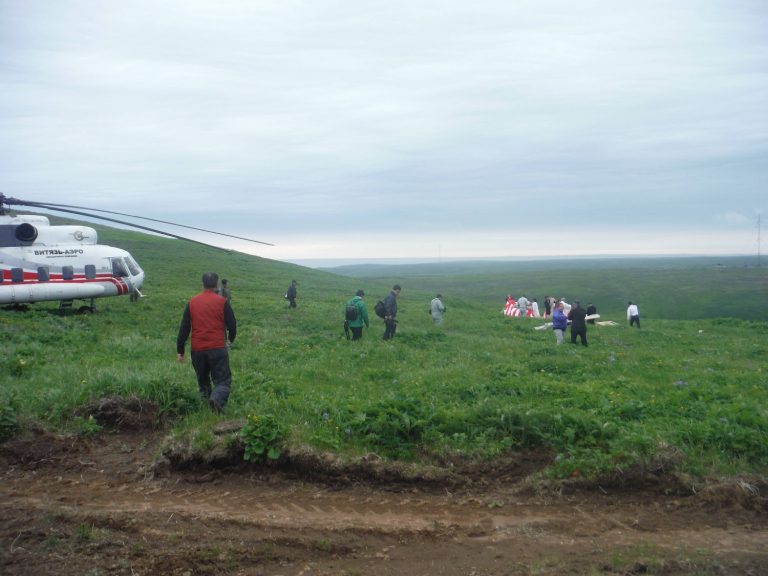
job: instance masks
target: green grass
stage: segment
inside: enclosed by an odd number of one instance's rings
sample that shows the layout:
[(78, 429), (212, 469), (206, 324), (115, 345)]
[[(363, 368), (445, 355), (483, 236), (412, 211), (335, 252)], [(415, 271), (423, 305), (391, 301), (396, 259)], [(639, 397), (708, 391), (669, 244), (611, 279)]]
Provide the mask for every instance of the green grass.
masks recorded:
[[(556, 345), (551, 330), (532, 330), (541, 321), (505, 318), (500, 312), (505, 292), (516, 292), (506, 271), (462, 275), (460, 269), (429, 277), (401, 270), (388, 279), (354, 278), (119, 230), (100, 229), (100, 241), (128, 249), (147, 272), (145, 298), (134, 304), (124, 297), (98, 301), (98, 314), (58, 316), (55, 303), (34, 305), (27, 313), (0, 311), (0, 433), (7, 437), (34, 421), (53, 429), (95, 434), (99, 429), (76, 411), (101, 396), (137, 396), (157, 402), (163, 415), (171, 418), (180, 434), (190, 434), (203, 450), (218, 419), (199, 403), (192, 367), (175, 363), (175, 339), (184, 303), (199, 290), (201, 273), (210, 269), (229, 279), (239, 327), (230, 358), (235, 382), (225, 418), (274, 417), (286, 448), (308, 446), (349, 456), (375, 451), (386, 458), (416, 461), (451, 458), (491, 458), (520, 449), (539, 449), (552, 453), (551, 477), (591, 476), (675, 467), (692, 475), (763, 474), (768, 470), (768, 322), (718, 317), (731, 297), (727, 282), (713, 283), (711, 268), (682, 261), (677, 269), (667, 260), (659, 267), (572, 268), (555, 264), (514, 276), (516, 283), (526, 274), (542, 279), (532, 290), (595, 300), (603, 315), (620, 321), (617, 327), (589, 327), (590, 347)], [(343, 339), (343, 304), (357, 288), (364, 288), (369, 308), (397, 281), (402, 284), (398, 334), (393, 342), (381, 342), (382, 323), (374, 318), (361, 343)], [(717, 267), (716, 274), (738, 278), (738, 301), (758, 315), (768, 275), (765, 269)], [(666, 298), (675, 303), (680, 292), (697, 303), (698, 319), (672, 320), (654, 312), (653, 302)], [(630, 297), (642, 303), (643, 329), (630, 329), (623, 318), (628, 289), (603, 280), (633, 273)], [(444, 327), (434, 327), (426, 311), (433, 293), (442, 285), (448, 311)], [(298, 310), (288, 310), (282, 296), (292, 277), (300, 281)], [(581, 293), (592, 285), (595, 296)]]

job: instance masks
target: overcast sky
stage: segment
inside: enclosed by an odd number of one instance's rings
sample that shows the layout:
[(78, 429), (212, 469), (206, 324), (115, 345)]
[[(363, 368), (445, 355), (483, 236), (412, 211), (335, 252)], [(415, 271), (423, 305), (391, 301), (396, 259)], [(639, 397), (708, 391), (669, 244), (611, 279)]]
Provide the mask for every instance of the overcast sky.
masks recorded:
[(220, 243), (277, 260), (420, 257), (424, 258), (647, 254), (748, 254), (757, 251), (757, 214), (765, 214), (768, 185), (768, 3), (764, 0), (494, 0), (490, 1), (176, 0), (0, 0), (0, 192), (20, 199), (90, 206), (170, 220), (274, 243), (274, 247)]

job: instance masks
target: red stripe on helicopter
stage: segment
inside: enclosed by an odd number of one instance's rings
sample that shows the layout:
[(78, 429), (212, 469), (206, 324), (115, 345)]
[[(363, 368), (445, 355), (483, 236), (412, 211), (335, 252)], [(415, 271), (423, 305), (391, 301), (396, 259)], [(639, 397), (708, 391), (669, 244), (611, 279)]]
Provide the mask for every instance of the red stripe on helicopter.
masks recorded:
[(129, 288), (126, 282), (122, 278), (113, 276), (109, 274), (97, 274), (95, 278), (87, 278), (81, 274), (74, 275), (72, 279), (65, 280), (61, 274), (52, 274), (48, 281), (39, 281), (36, 273), (24, 272), (24, 280), (21, 282), (13, 282), (10, 275), (4, 275), (1, 270), (0, 273), (3, 277), (3, 283), (7, 281), (12, 285), (17, 286), (28, 284), (63, 283), (77, 284), (98, 283), (108, 282), (114, 284), (117, 290), (117, 295), (123, 295), (129, 293)]

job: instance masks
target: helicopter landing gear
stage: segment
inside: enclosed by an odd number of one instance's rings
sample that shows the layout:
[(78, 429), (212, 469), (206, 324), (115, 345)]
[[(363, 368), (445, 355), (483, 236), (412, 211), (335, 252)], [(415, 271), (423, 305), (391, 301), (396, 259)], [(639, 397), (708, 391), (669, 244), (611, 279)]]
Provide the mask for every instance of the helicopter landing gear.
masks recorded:
[(90, 314), (96, 312), (95, 303), (95, 299), (90, 299), (90, 305), (82, 305), (76, 308), (74, 306), (74, 300), (64, 300), (60, 301), (59, 309), (58, 310), (59, 314), (65, 315), (69, 312), (73, 311), (78, 314)]

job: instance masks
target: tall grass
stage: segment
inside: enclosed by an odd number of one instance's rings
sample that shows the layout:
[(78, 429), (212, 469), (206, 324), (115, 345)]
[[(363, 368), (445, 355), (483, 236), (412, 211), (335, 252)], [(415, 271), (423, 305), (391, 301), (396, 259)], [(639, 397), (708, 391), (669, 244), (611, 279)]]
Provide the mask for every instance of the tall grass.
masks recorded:
[[(375, 280), (349, 277), (133, 233), (103, 229), (100, 240), (129, 249), (146, 271), (145, 298), (135, 303), (118, 298), (101, 301), (98, 314), (59, 316), (54, 303), (36, 305), (26, 313), (0, 311), (0, 398), (4, 407), (0, 427), (14, 433), (11, 413), (20, 424), (36, 421), (54, 429), (77, 427), (76, 410), (91, 401), (108, 395), (135, 395), (155, 401), (182, 429), (206, 429), (218, 420), (199, 403), (191, 365), (175, 363), (175, 338), (184, 302), (199, 290), (201, 272), (211, 269), (229, 279), (240, 332), (231, 352), (234, 385), (226, 417), (275, 416), (290, 446), (307, 445), (348, 455), (374, 452), (393, 459), (491, 458), (519, 449), (539, 449), (552, 454), (551, 475), (590, 475), (673, 463), (694, 475), (764, 473), (768, 467), (768, 382), (764, 358), (768, 357), (768, 322), (709, 317), (680, 322), (644, 314), (642, 330), (627, 327), (620, 306), (614, 317), (620, 325), (589, 327), (590, 346), (555, 345), (551, 330), (536, 331), (537, 320), (504, 318), (500, 303), (473, 294), (482, 292), (483, 276), (445, 276), (446, 324), (434, 327), (426, 310), (436, 286), (417, 276)], [(360, 343), (343, 339), (343, 302), (358, 288), (364, 288), (369, 308), (396, 280), (402, 284), (398, 333), (393, 342), (381, 341), (382, 325), (372, 314), (372, 325)], [(647, 268), (632, 287), (641, 303), (655, 293), (667, 278), (679, 279), (663, 291), (681, 290), (680, 281), (705, 282), (708, 274), (664, 268), (655, 274)], [(299, 280), (299, 308), (290, 311), (281, 297), (292, 277)], [(536, 272), (558, 280), (559, 293), (578, 294), (561, 269)], [(600, 289), (619, 302), (626, 294), (612, 293), (605, 282)], [(756, 303), (765, 294), (757, 291), (746, 296)]]

